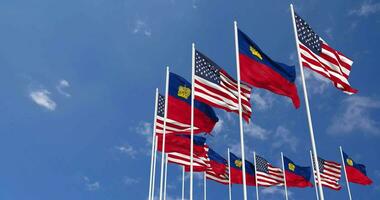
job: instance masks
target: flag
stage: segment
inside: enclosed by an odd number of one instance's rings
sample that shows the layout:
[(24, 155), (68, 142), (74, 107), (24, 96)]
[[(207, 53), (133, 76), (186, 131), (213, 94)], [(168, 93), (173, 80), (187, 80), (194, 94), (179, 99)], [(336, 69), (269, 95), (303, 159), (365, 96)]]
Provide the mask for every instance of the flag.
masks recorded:
[(295, 66), (288, 66), (284, 64), (274, 61), (263, 52), (246, 34), (239, 30), (238, 31), (239, 54), (240, 64), (240, 72), (241, 80), (253, 86), (269, 90), (271, 92), (291, 98), (293, 103), (296, 108), (299, 108), (300, 102), (295, 82), (296, 76)]
[[(191, 123), (191, 84), (183, 78), (176, 74), (170, 72), (169, 77), (169, 92), (168, 101), (167, 118), (180, 122), (180, 123), (190, 125)], [(194, 100), (194, 133), (200, 133), (202, 132), (211, 133), (218, 119), (213, 109), (208, 105), (197, 100)], [(190, 129), (184, 132), (185, 133), (190, 133)]]
[(284, 166), (286, 179), (286, 183), (287, 187), (308, 187), (308, 186), (312, 187), (312, 183), (310, 182), (311, 172), (311, 167), (303, 167), (296, 165), (293, 161), (288, 158), (284, 156), (283, 158), (284, 160)]
[(302, 65), (311, 69), (317, 73), (329, 79), (333, 82), (334, 86), (348, 94), (352, 94), (357, 93), (357, 90), (351, 87), (348, 81), (348, 79), (353, 61), (338, 51), (329, 46), (319, 35), (315, 33), (311, 27), (301, 17), (294, 13), (298, 39), (297, 41), (300, 53)]
[[(163, 133), (164, 122), (165, 104), (165, 97), (159, 93), (158, 98), (156, 116), (156, 133)], [(180, 122), (167, 117), (166, 122), (166, 133), (189, 133), (190, 131), (190, 123), (186, 124), (187, 123), (182, 123)], [(195, 131), (195, 133), (198, 128), (194, 127)]]
[(349, 156), (344, 152), (343, 153), (344, 161), (347, 177), (347, 178), (349, 182), (355, 183), (363, 185), (368, 185), (372, 184), (372, 180), (367, 176), (366, 169), (365, 165), (357, 163)]
[[(341, 187), (338, 182), (339, 182), (341, 175), (341, 164), (332, 161), (328, 161), (321, 158), (318, 158), (318, 163), (320, 174), (322, 187), (323, 186), (330, 188), (334, 190), (339, 190), (342, 188)], [(315, 168), (314, 171), (316, 183), (319, 183), (316, 171), (315, 172)], [(313, 162), (314, 164), (314, 160), (313, 158)]]
[[(207, 146), (205, 142), (207, 140), (203, 137), (199, 136), (194, 136), (194, 141), (193, 166), (193, 170), (196, 171), (204, 171), (207, 169), (209, 161), (208, 157), (208, 153), (209, 147)], [(183, 135), (181, 136), (175, 136), (175, 137), (187, 139), (186, 144), (181, 146), (183, 148), (179, 148), (175, 150), (177, 151), (171, 151), (167, 153), (168, 157), (168, 162), (178, 164), (184, 166), (186, 171), (190, 171), (190, 162), (191, 157), (190, 150), (190, 137), (187, 135)], [(173, 141), (174, 143), (177, 141), (173, 140), (170, 140), (172, 136), (174, 135), (166, 135), (165, 141), (165, 143), (167, 139), (169, 139), (169, 141)], [(176, 142), (178, 143), (185, 143), (180, 139)], [(170, 148), (171, 150), (170, 145), (166, 144), (165, 149), (166, 151), (166, 147), (169, 146), (169, 150)]]
[(274, 167), (265, 159), (262, 157), (256, 155), (256, 174), (257, 182), (259, 186), (264, 186), (266, 187), (278, 185), (283, 185), (284, 181), (284, 178), (282, 170), (280, 168)]
[[(223, 69), (216, 64), (210, 59), (198, 51), (195, 51), (195, 83), (194, 87), (195, 93), (194, 92), (195, 99), (215, 107), (226, 110), (226, 111), (239, 113), (238, 90), (238, 86), (236, 81)], [(245, 84), (241, 84), (241, 94), (242, 110), (244, 119), (249, 122), (252, 113), (250, 102), (251, 87)]]
[[(190, 155), (191, 141), (189, 136), (187, 135), (173, 134), (167, 134), (169, 135), (165, 135), (165, 153), (169, 153), (174, 152), (186, 154)], [(206, 155), (207, 153), (204, 148), (206, 146), (205, 142), (206, 138), (199, 136), (194, 136), (194, 145), (193, 147), (194, 153), (201, 155)], [(157, 139), (158, 143), (157, 144), (157, 150), (162, 152), (163, 134), (155, 134), (158, 136)]]
[(229, 184), (228, 169), (227, 165), (227, 161), (220, 155), (210, 148), (208, 152), (209, 164), (209, 165), (206, 171), (206, 177), (211, 180), (224, 184)]
[[(242, 159), (236, 156), (232, 153), (230, 153), (230, 176), (231, 184), (243, 184)], [(246, 160), (245, 162), (246, 180), (246, 184), (251, 186), (255, 186), (255, 180), (254, 165), (250, 162)]]

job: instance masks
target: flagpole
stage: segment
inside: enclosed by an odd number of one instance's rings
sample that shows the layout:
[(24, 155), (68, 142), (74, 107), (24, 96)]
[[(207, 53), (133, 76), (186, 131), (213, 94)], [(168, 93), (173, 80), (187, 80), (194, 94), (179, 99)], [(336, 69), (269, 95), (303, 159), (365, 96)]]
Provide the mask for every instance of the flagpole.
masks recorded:
[[(318, 159), (316, 146), (313, 129), (311, 114), (310, 112), (309, 103), (307, 91), (303, 68), (302, 65), (300, 58), (300, 49), (299, 51), (297, 32), (295, 21), (293, 5), (291, 4), (290, 4), (293, 26), (294, 30), (294, 34), (296, 42), (297, 51), (298, 55), (299, 67), (300, 69), (302, 82), (304, 94), (305, 103), (307, 115), (311, 141), (312, 145), (312, 151), (314, 156), (313, 158), (316, 164), (317, 162), (318, 164)], [(324, 198), (322, 186), (321, 181), (318, 181), (318, 184), (320, 196), (321, 200), (324, 200)], [(320, 180), (320, 172), (318, 167), (316, 167), (316, 169), (318, 180)]]
[(152, 183), (152, 187), (151, 200), (155, 199), (154, 198), (155, 188), (155, 182), (156, 170), (157, 154), (158, 138), (157, 134), (155, 137), (155, 143), (154, 158), (153, 172)]
[(204, 200), (207, 200), (207, 185), (206, 174), (206, 170), (204, 173)]
[(313, 152), (309, 151), (310, 152), (310, 156), (312, 167), (312, 172), (314, 180), (314, 185), (316, 194), (317, 200), (319, 200), (318, 189), (316, 181), (316, 179), (314, 171), (314, 165), (312, 153)]
[(244, 142), (243, 125), (242, 112), (241, 93), (240, 74), (240, 66), (239, 53), (238, 34), (237, 22), (235, 20), (234, 22), (234, 26), (235, 46), (235, 55), (236, 59), (237, 77), (238, 93), (239, 113), (239, 119), (240, 133), (241, 153), (242, 158), (243, 184), (243, 190), (244, 200), (247, 200), (247, 194), (246, 177), (245, 158)]
[(167, 186), (167, 176), (168, 160), (168, 156), (165, 152), (165, 171), (164, 186), (164, 195), (163, 199), (166, 200), (167, 194), (166, 196)]
[(165, 92), (165, 106), (164, 110), (165, 110), (164, 114), (163, 129), (163, 138), (162, 145), (161, 162), (161, 166), (160, 185), (160, 189), (159, 200), (162, 200), (163, 195), (163, 183), (164, 179), (165, 155), (165, 141), (166, 129), (166, 125), (168, 101), (168, 96), (169, 78), (169, 68), (167, 65), (166, 71), (166, 75)]
[(344, 159), (342, 147), (340, 145), (339, 149), (340, 148), (341, 157), (342, 159), (342, 163), (344, 170), (345, 176), (347, 187), (348, 192), (349, 196), (349, 199), (352, 200), (352, 198), (349, 184), (346, 170), (345, 163), (346, 163)]
[(229, 177), (228, 175), (229, 179), (229, 200), (232, 200), (232, 192), (231, 177), (231, 172), (230, 168), (231, 170), (230, 161), (230, 150), (228, 147), (228, 169)]
[(153, 170), (153, 165), (154, 159), (155, 141), (156, 123), (156, 116), (157, 108), (158, 92), (158, 88), (156, 88), (155, 94), (155, 98), (154, 115), (153, 129), (152, 138), (152, 142), (151, 159), (150, 173), (149, 188), (149, 195), (148, 199), (153, 200), (151, 199), (152, 193), (152, 188)]
[(194, 84), (195, 66), (195, 45), (196, 44), (192, 43), (192, 66), (191, 85), (191, 137), (190, 164), (190, 200), (193, 200), (193, 158), (194, 134)]
[(255, 176), (256, 190), (256, 200), (259, 200), (259, 190), (257, 178), (257, 174), (256, 159), (256, 153), (255, 151), (253, 152), (254, 156), (254, 166), (255, 174), (254, 172)]
[(286, 176), (285, 170), (284, 159), (283, 152), (281, 152), (281, 157), (283, 170), (284, 180), (284, 184), (285, 194), (286, 200), (288, 200), (288, 193), (287, 189)]
[(185, 186), (184, 188), (185, 182), (185, 166), (182, 166), (182, 200), (184, 200), (184, 194)]

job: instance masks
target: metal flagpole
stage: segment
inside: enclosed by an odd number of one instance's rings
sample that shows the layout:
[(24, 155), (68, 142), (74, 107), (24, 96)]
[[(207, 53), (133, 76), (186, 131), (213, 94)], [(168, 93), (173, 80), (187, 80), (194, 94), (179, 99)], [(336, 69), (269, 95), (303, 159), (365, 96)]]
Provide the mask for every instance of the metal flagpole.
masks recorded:
[(207, 200), (207, 181), (206, 178), (207, 180), (206, 173), (207, 172), (204, 172), (204, 200)]
[(148, 199), (152, 200), (151, 199), (152, 189), (153, 169), (154, 156), (155, 142), (155, 138), (156, 118), (157, 108), (158, 92), (158, 88), (156, 88), (155, 99), (154, 116), (153, 128), (152, 139), (152, 143), (151, 158), (150, 175), (149, 191), (149, 195)]
[(242, 158), (243, 184), (243, 190), (244, 200), (247, 200), (247, 194), (246, 177), (245, 158), (244, 142), (243, 125), (242, 112), (241, 93), (240, 74), (240, 66), (239, 53), (238, 34), (237, 22), (235, 20), (234, 22), (234, 27), (235, 47), (236, 64), (237, 72), (238, 93), (239, 113), (239, 119), (240, 133), (241, 153)]
[(191, 86), (191, 138), (190, 163), (190, 200), (193, 200), (193, 154), (194, 136), (194, 83), (195, 65), (195, 45), (196, 44), (192, 43), (192, 65)]
[(256, 191), (256, 200), (259, 200), (259, 186), (258, 188), (259, 184), (258, 186), (257, 176), (256, 157), (256, 153), (255, 151), (253, 152), (254, 156), (254, 171), (255, 169), (254, 173), (255, 175)]
[(160, 184), (160, 189), (159, 200), (162, 200), (163, 186), (164, 177), (165, 157), (165, 142), (166, 128), (166, 124), (168, 105), (168, 96), (169, 78), (169, 68), (167, 65), (166, 71), (166, 75), (165, 94), (165, 106), (164, 110), (165, 110), (164, 116), (163, 127), (163, 139), (162, 144), (161, 163), (161, 167)]
[(232, 192), (231, 177), (231, 172), (230, 168), (231, 170), (230, 161), (230, 150), (228, 147), (228, 169), (229, 177), (228, 175), (229, 179), (229, 200), (232, 200)]
[(166, 200), (167, 194), (166, 196), (167, 182), (167, 176), (168, 160), (168, 156), (165, 152), (165, 171), (164, 186), (164, 194), (163, 199)]
[(345, 177), (347, 186), (348, 193), (349, 195), (349, 199), (352, 200), (352, 198), (349, 184), (346, 170), (345, 163), (346, 163), (344, 159), (342, 147), (340, 145), (340, 150), (342, 161), (342, 163), (344, 170)]
[(312, 153), (310, 150), (310, 156), (312, 167), (312, 172), (314, 180), (314, 185), (316, 194), (317, 200), (319, 200), (318, 189), (316, 181), (316, 179), (314, 171), (314, 166), (313, 162), (314, 164), (313, 159)]
[[(304, 73), (301, 61), (300, 50), (299, 51), (297, 32), (295, 20), (294, 13), (293, 5), (291, 3), (290, 6), (292, 15), (292, 19), (294, 31), (294, 35), (295, 37), (299, 64), (301, 75), (302, 82), (304, 94), (305, 103), (307, 115), (311, 141), (312, 146), (313, 158), (316, 164), (317, 162), (318, 164), (318, 159), (316, 146), (313, 129), (312, 120), (309, 105), (308, 97), (304, 75)], [(318, 184), (320, 195), (321, 200), (324, 200), (323, 190), (322, 188), (321, 181), (318, 181)], [(318, 180), (320, 180), (320, 172), (318, 167), (316, 167), (316, 169)]]
[(155, 143), (154, 156), (153, 174), (152, 181), (152, 187), (151, 200), (155, 199), (154, 198), (155, 188), (155, 182), (156, 170), (157, 154), (158, 138), (158, 136), (155, 136), (155, 141), (154, 139)]
[(185, 166), (182, 166), (182, 200), (184, 200), (184, 194), (185, 186), (184, 188), (185, 182)]
[(284, 184), (285, 194), (286, 200), (288, 200), (288, 193), (287, 189), (286, 176), (285, 170), (284, 159), (283, 153), (281, 151), (281, 156), (283, 171), (284, 180)]

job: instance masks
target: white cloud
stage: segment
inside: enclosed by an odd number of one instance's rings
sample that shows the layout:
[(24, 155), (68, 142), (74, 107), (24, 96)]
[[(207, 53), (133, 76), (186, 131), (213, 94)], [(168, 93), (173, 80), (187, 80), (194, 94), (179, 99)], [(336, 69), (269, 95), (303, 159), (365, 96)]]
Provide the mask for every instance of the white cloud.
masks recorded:
[(253, 123), (249, 123), (251, 124), (244, 124), (244, 133), (249, 136), (257, 139), (264, 140), (268, 139), (269, 134), (270, 136), (270, 131), (269, 131), (265, 129), (260, 126)]
[(331, 27), (326, 29), (325, 28), (324, 32), (330, 40), (333, 40), (334, 39), (332, 33), (332, 28)]
[(276, 130), (273, 139), (272, 147), (276, 149), (282, 147), (282, 146), (286, 146), (287, 148), (291, 147), (289, 148), (294, 152), (296, 151), (298, 143), (299, 142), (296, 136), (292, 135), (290, 131), (284, 127), (283, 126), (279, 126)]
[(68, 93), (64, 91), (64, 89), (70, 87), (70, 85), (68, 81), (63, 79), (59, 81), (59, 83), (56, 87), (57, 91), (62, 95), (66, 97), (71, 97), (71, 94)]
[(29, 95), (32, 100), (38, 105), (43, 107), (51, 111), (53, 111), (55, 110), (57, 105), (50, 97), (50, 93), (48, 90), (44, 89), (39, 89), (31, 91)]
[(142, 135), (146, 138), (150, 145), (152, 142), (152, 136), (153, 134), (152, 123), (146, 122), (140, 122), (136, 128), (135, 129), (136, 132)]
[(328, 129), (328, 133), (339, 134), (346, 134), (351, 132), (355, 130), (357, 131), (361, 131), (364, 133), (369, 133), (375, 135), (380, 135), (380, 131), (379, 127), (380, 123), (371, 117), (370, 113), (374, 110), (380, 109), (380, 101), (372, 99), (368, 97), (364, 97), (355, 95), (357, 96), (351, 96), (346, 99), (342, 102), (342, 106), (339, 112), (333, 117), (332, 122)]
[(270, 92), (262, 92), (254, 91), (251, 95), (251, 103), (254, 110), (266, 110), (272, 107), (274, 102), (274, 99), (273, 94), (268, 93)]
[[(305, 79), (307, 80), (306, 85), (308, 86), (307, 88), (314, 94), (322, 94), (326, 91), (327, 87), (331, 86), (331, 84), (330, 80), (315, 72), (310, 70), (311, 69), (304, 69), (304, 71)], [(301, 83), (301, 79), (299, 79), (299, 80)]]
[(140, 181), (141, 180), (130, 177), (124, 177), (123, 179), (123, 183), (126, 185), (133, 185), (139, 183)]
[(137, 19), (139, 20), (136, 20), (132, 31), (133, 34), (142, 34), (148, 37), (150, 37), (152, 34), (150, 27), (148, 26), (146, 22), (141, 19)]
[(90, 180), (87, 176), (84, 176), (83, 179), (85, 183), (86, 189), (89, 191), (95, 191), (99, 189), (100, 187), (100, 183), (98, 181), (92, 182)]
[(121, 146), (116, 146), (115, 149), (116, 149), (121, 153), (125, 154), (132, 158), (135, 158), (135, 156), (137, 153), (137, 152), (134, 148), (133, 146), (126, 144), (125, 144)]
[[(284, 196), (285, 194), (285, 192), (284, 187), (268, 187), (261, 190), (261, 192), (262, 194), (267, 196), (274, 195), (279, 195)], [(293, 193), (292, 192), (288, 190), (288, 196), (290, 199), (293, 195)]]
[(213, 134), (214, 132), (216, 136), (217, 135), (222, 131), (224, 123), (224, 120), (220, 118), (219, 120), (215, 125), (214, 129), (213, 130)]
[(376, 14), (376, 13), (380, 12), (380, 2), (374, 3), (371, 1), (363, 1), (359, 9), (354, 9), (350, 11), (349, 12), (350, 15), (364, 16), (368, 16), (372, 14)]

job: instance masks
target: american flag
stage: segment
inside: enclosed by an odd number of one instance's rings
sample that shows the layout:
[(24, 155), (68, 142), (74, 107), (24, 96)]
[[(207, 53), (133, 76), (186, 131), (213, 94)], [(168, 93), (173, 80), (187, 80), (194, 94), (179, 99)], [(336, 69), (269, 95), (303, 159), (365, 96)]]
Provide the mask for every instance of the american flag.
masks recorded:
[(301, 61), (303, 66), (308, 67), (314, 71), (329, 79), (333, 82), (334, 86), (348, 94), (353, 94), (357, 92), (357, 90), (351, 87), (348, 81), (348, 79), (353, 61), (338, 51), (329, 46), (320, 36), (316, 34), (310, 26), (301, 17), (294, 13), (298, 39), (297, 41), (299, 48), (301, 56)]
[[(238, 87), (237, 82), (221, 68), (211, 60), (197, 50), (195, 53), (195, 83), (194, 87), (195, 89), (194, 98), (202, 102), (218, 108), (223, 109), (229, 112), (239, 112), (238, 97)], [(251, 109), (250, 100), (251, 88), (245, 84), (241, 84), (241, 96), (243, 111), (243, 116), (246, 121), (250, 120), (252, 110)]]
[(282, 185), (284, 184), (284, 180), (283, 171), (279, 168), (274, 167), (265, 159), (261, 157), (256, 155), (256, 172), (257, 184), (260, 186), (265, 186), (267, 187), (277, 185)]
[[(169, 162), (177, 164), (184, 166), (189, 169), (191, 165), (190, 162), (191, 164), (190, 158), (191, 160), (190, 153), (190, 149), (188, 154), (186, 154), (177, 152), (167, 153), (167, 157), (168, 161)], [(193, 157), (193, 170), (196, 171), (204, 171), (208, 168), (209, 164), (209, 159), (206, 152), (205, 154), (200, 155), (194, 154)], [(204, 147), (207, 153), (208, 151), (208, 147), (207, 145)]]
[[(332, 161), (328, 161), (321, 158), (318, 158), (318, 162), (322, 186), (324, 186), (335, 190), (339, 190), (342, 188), (341, 187), (338, 182), (340, 180), (341, 174), (341, 164)], [(318, 182), (318, 178), (314, 167), (315, 180), (317, 184)], [(314, 164), (314, 160), (313, 158), (313, 162)]]
[[(160, 94), (158, 96), (156, 119), (156, 133), (163, 133), (164, 122), (165, 104), (165, 96), (164, 96)], [(190, 129), (191, 125), (189, 124), (184, 124), (174, 120), (167, 118), (166, 121), (166, 133), (190, 133)], [(196, 127), (194, 127), (194, 131), (198, 130), (198, 128)]]
[[(229, 182), (228, 171), (225, 172), (227, 173), (221, 174), (216, 174), (213, 170), (207, 169), (206, 172), (206, 178), (213, 180), (222, 184), (229, 184)], [(227, 167), (226, 169), (228, 169)]]

